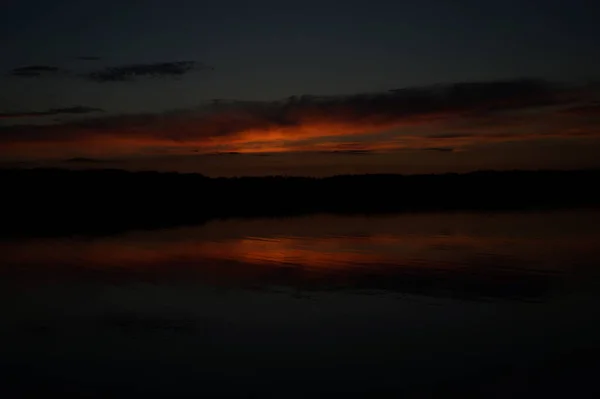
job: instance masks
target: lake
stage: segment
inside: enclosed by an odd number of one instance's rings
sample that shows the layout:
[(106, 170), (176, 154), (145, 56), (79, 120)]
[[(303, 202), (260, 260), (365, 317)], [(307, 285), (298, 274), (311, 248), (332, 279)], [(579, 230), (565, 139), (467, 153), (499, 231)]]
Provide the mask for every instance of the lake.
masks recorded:
[(0, 330), (0, 384), (9, 397), (35, 397), (46, 394), (82, 397), (275, 397), (279, 398), (330, 397), (503, 397), (596, 397), (600, 392), (595, 382), (600, 368), (600, 210), (554, 210), (556, 211), (424, 213), (371, 216), (318, 215), (293, 218), (215, 220), (199, 226), (125, 233), (101, 237), (25, 238), (0, 241), (0, 308), (3, 318)]

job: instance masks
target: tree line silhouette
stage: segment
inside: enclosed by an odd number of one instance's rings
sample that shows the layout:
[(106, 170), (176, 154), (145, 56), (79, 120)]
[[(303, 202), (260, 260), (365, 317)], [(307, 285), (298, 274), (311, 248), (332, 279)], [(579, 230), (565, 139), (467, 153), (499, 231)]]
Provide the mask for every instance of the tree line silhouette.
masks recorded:
[(2, 187), (3, 219), (0, 229), (1, 236), (84, 234), (107, 233), (136, 228), (157, 228), (200, 223), (217, 218), (244, 217), (277, 217), (319, 213), (354, 214), (375, 214), (400, 212), (470, 210), (474, 211), (503, 210), (517, 210), (596, 206), (600, 204), (600, 192), (595, 186), (600, 179), (600, 170), (551, 171), (480, 171), (462, 174), (438, 174), (404, 175), (392, 174), (342, 175), (322, 178), (277, 176), (255, 177), (211, 178), (200, 174), (167, 172), (135, 172), (113, 169), (80, 170), (36, 169), (0, 169), (0, 180)]

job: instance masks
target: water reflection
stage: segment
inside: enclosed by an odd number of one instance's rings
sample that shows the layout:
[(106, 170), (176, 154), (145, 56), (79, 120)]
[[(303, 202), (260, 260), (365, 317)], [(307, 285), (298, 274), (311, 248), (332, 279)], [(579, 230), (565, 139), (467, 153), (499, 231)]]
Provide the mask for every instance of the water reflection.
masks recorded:
[(490, 297), (494, 298), (533, 299), (546, 295), (576, 272), (594, 271), (600, 255), (597, 244), (600, 240), (600, 213), (591, 211), (565, 211), (547, 213), (431, 214), (344, 218), (324, 215), (294, 219), (248, 220), (217, 221), (205, 226), (158, 231), (138, 232), (99, 238), (76, 238), (27, 240), (0, 243), (1, 271), (5, 278), (87, 278), (137, 279), (150, 277), (156, 280), (189, 278), (221, 285), (244, 284), (256, 287), (292, 286), (307, 290), (379, 290), (435, 296), (455, 296), (473, 299)]
[(384, 397), (444, 397), (472, 395), (479, 397), (537, 397), (551, 393), (582, 398), (581, 392), (595, 390), (598, 366), (597, 337), (600, 332), (598, 270), (600, 255), (600, 211), (564, 211), (560, 212), (471, 214), (467, 213), (418, 214), (377, 217), (336, 217), (323, 215), (296, 219), (224, 220), (193, 228), (138, 232), (95, 238), (34, 239), (0, 242), (0, 385), (13, 397), (58, 394), (77, 397)]

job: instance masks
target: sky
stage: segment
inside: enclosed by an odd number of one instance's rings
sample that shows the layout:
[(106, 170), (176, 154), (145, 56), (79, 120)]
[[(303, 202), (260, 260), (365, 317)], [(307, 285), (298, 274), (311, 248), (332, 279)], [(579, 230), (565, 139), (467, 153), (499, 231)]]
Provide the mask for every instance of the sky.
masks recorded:
[(600, 81), (598, 74), (600, 56), (595, 39), (600, 36), (600, 6), (593, 0), (415, 1), (308, 1), (299, 2), (223, 0), (218, 2), (174, 0), (87, 1), (3, 0), (0, 10), (0, 163), (6, 166), (115, 167), (137, 170), (171, 170), (219, 176), (280, 174), (321, 176), (342, 173), (437, 173), (487, 169), (563, 169), (600, 167)]

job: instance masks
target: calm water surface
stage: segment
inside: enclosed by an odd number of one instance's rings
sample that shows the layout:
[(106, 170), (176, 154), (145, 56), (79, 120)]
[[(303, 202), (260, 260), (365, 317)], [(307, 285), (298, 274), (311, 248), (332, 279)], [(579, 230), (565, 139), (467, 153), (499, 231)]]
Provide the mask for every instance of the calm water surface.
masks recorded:
[(10, 397), (51, 394), (107, 397), (141, 395), (148, 397), (329, 397), (466, 396), (477, 397), (598, 396), (596, 381), (600, 363), (600, 210), (546, 212), (413, 214), (370, 217), (341, 217), (322, 215), (301, 218), (217, 221), (201, 226), (158, 231), (132, 232), (100, 238), (78, 237), (0, 241), (0, 308), (3, 318), (0, 330), (0, 388)]

